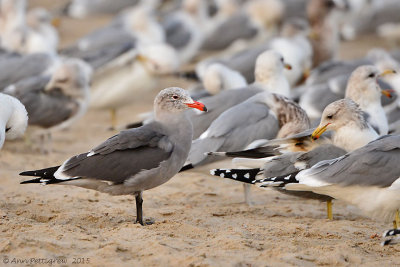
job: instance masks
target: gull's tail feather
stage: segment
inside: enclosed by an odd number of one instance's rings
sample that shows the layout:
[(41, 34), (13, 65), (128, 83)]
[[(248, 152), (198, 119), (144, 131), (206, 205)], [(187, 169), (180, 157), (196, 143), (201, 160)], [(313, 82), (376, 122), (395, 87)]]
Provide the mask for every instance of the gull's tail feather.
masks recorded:
[(36, 183), (45, 184), (54, 184), (69, 181), (67, 180), (72, 180), (79, 179), (79, 177), (75, 177), (68, 179), (58, 179), (54, 177), (54, 173), (58, 170), (60, 166), (54, 166), (56, 167), (52, 167), (38, 170), (28, 171), (21, 172), (19, 175), (24, 176), (30, 176), (39, 177), (37, 178), (21, 182), (20, 184)]
[(253, 168), (255, 169), (214, 169), (210, 171), (211, 176), (212, 175), (230, 179), (242, 182), (247, 183), (253, 184), (256, 180), (256, 177), (262, 173), (261, 169), (257, 168)]
[(296, 172), (280, 176), (272, 177), (261, 179), (256, 181), (256, 183), (260, 183), (260, 187), (283, 187), (288, 184), (299, 183), (299, 182), (296, 178), (297, 174), (301, 171), (297, 171), (299, 172)]
[(255, 158), (264, 158), (279, 155), (282, 153), (278, 150), (280, 146), (274, 145), (272, 146), (266, 146), (245, 150), (241, 151), (227, 152), (223, 153), (225, 154), (219, 154), (217, 155), (222, 155), (228, 157), (234, 157)]
[(190, 163), (185, 165), (180, 169), (179, 173), (180, 172), (183, 172), (194, 168), (194, 166)]

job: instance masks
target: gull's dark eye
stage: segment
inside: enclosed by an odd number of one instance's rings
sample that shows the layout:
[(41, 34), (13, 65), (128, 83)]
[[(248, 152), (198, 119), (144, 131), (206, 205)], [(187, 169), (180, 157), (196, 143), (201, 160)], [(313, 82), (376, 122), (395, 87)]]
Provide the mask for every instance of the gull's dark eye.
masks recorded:
[(329, 115), (325, 118), (330, 119), (334, 118), (333, 117), (333, 115)]
[(172, 98), (176, 100), (176, 99), (180, 98), (176, 95), (173, 95)]
[(374, 78), (376, 76), (374, 75), (376, 74), (372, 73), (367, 76), (370, 78)]

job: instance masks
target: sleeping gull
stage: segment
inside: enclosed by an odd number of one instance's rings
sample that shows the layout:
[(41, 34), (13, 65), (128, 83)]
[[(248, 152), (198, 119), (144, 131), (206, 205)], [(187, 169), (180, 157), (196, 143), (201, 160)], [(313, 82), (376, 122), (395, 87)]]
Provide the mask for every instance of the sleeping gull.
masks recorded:
[(27, 126), (28, 120), (27, 112), (23, 104), (17, 99), (11, 96), (0, 93), (0, 149), (1, 149), (6, 139), (15, 139), (23, 136)]
[(155, 99), (154, 103), (155, 121), (139, 128), (123, 131), (109, 139), (90, 151), (70, 158), (60, 166), (34, 171), (21, 172), (22, 176), (37, 176), (38, 178), (21, 183), (33, 183), (50, 184), (73, 185), (96, 190), (114, 195), (134, 194), (136, 199), (137, 216), (136, 221), (143, 225), (145, 224), (142, 213), (142, 192), (165, 183), (177, 173), (183, 165), (190, 149), (192, 137), (192, 126), (184, 111), (189, 108), (196, 108), (206, 112), (205, 106), (198, 102), (193, 101), (185, 90), (174, 87), (162, 90)]

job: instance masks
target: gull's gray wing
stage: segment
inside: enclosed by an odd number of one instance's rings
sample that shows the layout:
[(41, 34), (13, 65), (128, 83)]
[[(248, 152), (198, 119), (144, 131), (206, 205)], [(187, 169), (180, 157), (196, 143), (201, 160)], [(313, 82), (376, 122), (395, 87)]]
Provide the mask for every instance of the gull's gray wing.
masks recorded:
[(162, 162), (168, 160), (174, 148), (160, 123), (154, 122), (141, 127), (123, 131), (107, 140), (88, 153), (81, 154), (73, 157), (66, 161), (60, 168), (60, 173), (72, 177), (78, 177), (103, 180), (112, 182), (114, 184), (120, 184), (133, 177), (142, 171), (149, 170), (159, 167)]
[(223, 91), (216, 95), (203, 98), (202, 97), (199, 101), (205, 104), (208, 110), (208, 112), (199, 113), (193, 110), (188, 111), (189, 116), (193, 124), (194, 133), (193, 134), (193, 138), (196, 139), (210, 126), (213, 121), (225, 111), (234, 106), (245, 101), (249, 98), (255, 95), (262, 90), (254, 86), (250, 86), (242, 89), (232, 90)]
[(400, 177), (400, 136), (396, 135), (387, 135), (369, 143), (365, 146), (343, 156), (332, 160), (326, 160), (315, 165), (311, 168), (300, 173), (296, 177), (302, 183), (311, 178), (324, 183), (341, 185), (342, 186), (367, 186), (388, 187)]
[(0, 92), (6, 87), (11, 84), (13, 84), (25, 78), (40, 75), (52, 64), (53, 60), (51, 56), (44, 54), (32, 54), (28, 55), (18, 55), (6, 57), (0, 57)]
[(212, 161), (214, 159), (220, 159), (222, 158), (209, 157), (204, 161), (206, 157), (205, 153), (210, 152), (243, 149), (252, 142), (259, 139), (270, 139), (275, 137), (279, 130), (279, 123), (275, 115), (265, 103), (258, 101), (257, 95), (242, 103), (231, 108), (222, 113), (210, 126), (199, 139), (193, 141), (191, 150), (189, 154), (188, 161), (195, 165)]
[(22, 80), (6, 88), (7, 93), (16, 97), (23, 103), (27, 110), (29, 118), (28, 121), (30, 125), (38, 125), (45, 128), (49, 128), (62, 122), (75, 115), (79, 109), (79, 104), (74, 100), (66, 96), (60, 91), (56, 89), (48, 91), (44, 90), (51, 78), (47, 76), (36, 76), (38, 77), (33, 77)]
[(95, 69), (100, 67), (126, 52), (136, 47), (137, 41), (133, 35), (127, 31), (118, 23), (113, 23), (105, 27), (97, 30), (79, 40), (72, 46), (62, 50), (60, 53), (63, 55), (82, 59), (89, 63)]
[(258, 30), (252, 24), (247, 15), (241, 13), (232, 16), (228, 20), (224, 22), (216, 29), (205, 39), (201, 49), (208, 50), (221, 50), (226, 48), (230, 45), (235, 41), (239, 39), (248, 39), (252, 38), (257, 34)]

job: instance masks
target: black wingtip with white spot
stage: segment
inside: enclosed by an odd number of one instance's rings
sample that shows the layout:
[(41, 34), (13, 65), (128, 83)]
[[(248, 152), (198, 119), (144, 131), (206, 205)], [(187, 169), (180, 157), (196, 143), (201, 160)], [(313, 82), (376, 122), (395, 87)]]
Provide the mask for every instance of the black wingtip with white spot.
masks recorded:
[(263, 179), (257, 180), (257, 183), (260, 183), (260, 187), (283, 187), (287, 184), (292, 183), (296, 183), (300, 182), (296, 179), (296, 177), (299, 172), (295, 172), (290, 174), (274, 177), (271, 177)]
[(389, 237), (393, 237), (392, 238), (384, 240), (381, 244), (383, 246), (389, 245), (391, 244), (400, 243), (400, 229), (392, 229), (385, 231), (382, 235), (383, 238)]
[(214, 169), (210, 171), (210, 175), (218, 176), (222, 178), (226, 178), (238, 181), (253, 184), (256, 179), (257, 175), (259, 175), (261, 171), (258, 167), (253, 169)]

